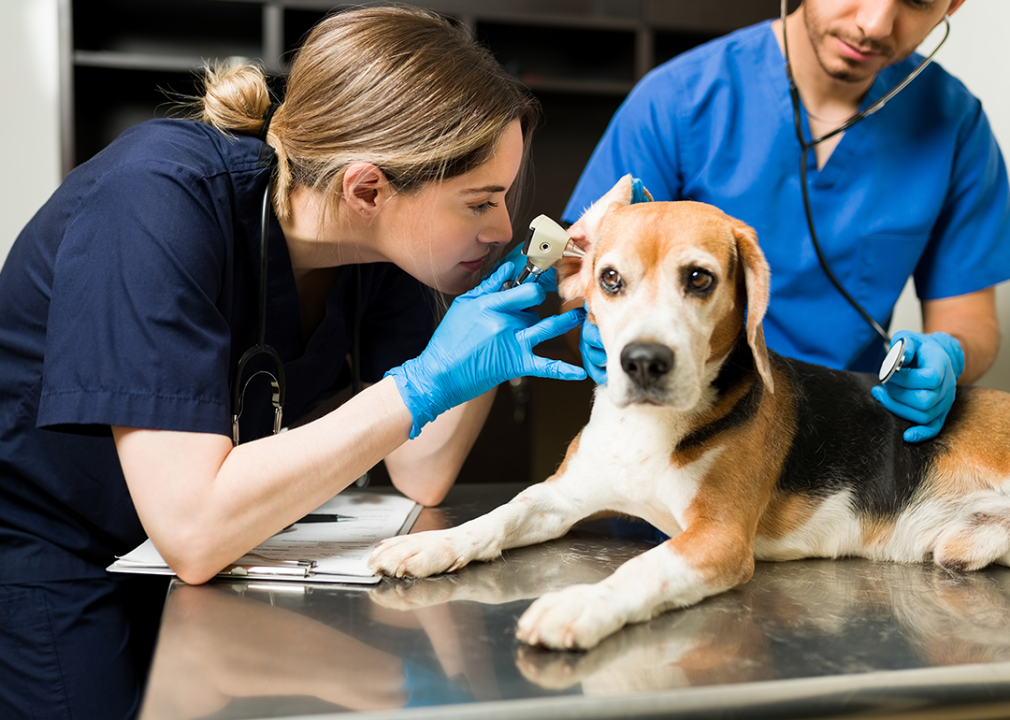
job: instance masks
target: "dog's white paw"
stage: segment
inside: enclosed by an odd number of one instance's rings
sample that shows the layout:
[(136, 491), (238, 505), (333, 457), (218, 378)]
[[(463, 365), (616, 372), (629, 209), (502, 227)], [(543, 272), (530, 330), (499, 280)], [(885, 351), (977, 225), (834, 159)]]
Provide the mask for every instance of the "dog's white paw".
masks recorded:
[(622, 627), (626, 623), (616, 608), (617, 604), (612, 596), (612, 591), (601, 584), (589, 585), (574, 585), (563, 590), (546, 594), (534, 602), (520, 618), (516, 634), (518, 639), (529, 644), (564, 650), (593, 648), (603, 639)]
[(381, 542), (373, 551), (368, 561), (369, 567), (374, 571), (387, 576), (420, 578), (456, 570), (474, 559), (472, 548), (467, 547), (468, 543), (456, 533), (451, 530), (442, 530), (392, 537)]

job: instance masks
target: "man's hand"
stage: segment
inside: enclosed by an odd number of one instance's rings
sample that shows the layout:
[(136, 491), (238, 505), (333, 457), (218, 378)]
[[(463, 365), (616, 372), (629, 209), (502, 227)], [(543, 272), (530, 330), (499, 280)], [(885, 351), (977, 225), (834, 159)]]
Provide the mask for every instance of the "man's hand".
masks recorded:
[(892, 413), (917, 424), (905, 431), (903, 437), (908, 442), (918, 442), (935, 437), (939, 432), (954, 401), (957, 380), (964, 368), (965, 359), (960, 343), (950, 335), (940, 332), (930, 334), (902, 331), (893, 336), (892, 343), (904, 338), (906, 343), (901, 368), (886, 384), (872, 388), (873, 397)]

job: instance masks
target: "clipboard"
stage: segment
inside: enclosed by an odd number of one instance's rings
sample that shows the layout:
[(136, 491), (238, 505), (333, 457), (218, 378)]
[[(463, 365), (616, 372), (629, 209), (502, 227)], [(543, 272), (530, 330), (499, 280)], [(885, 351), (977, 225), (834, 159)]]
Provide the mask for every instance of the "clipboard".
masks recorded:
[[(382, 579), (368, 568), (367, 560), (372, 550), (382, 539), (409, 532), (423, 507), (403, 495), (346, 490), (312, 512), (309, 517), (330, 516), (339, 520), (316, 522), (309, 520), (295, 523), (266, 541), (218, 573), (217, 578), (241, 579), (311, 583), (376, 584)], [(106, 569), (110, 572), (165, 575), (175, 575), (149, 539), (130, 552), (118, 558)]]

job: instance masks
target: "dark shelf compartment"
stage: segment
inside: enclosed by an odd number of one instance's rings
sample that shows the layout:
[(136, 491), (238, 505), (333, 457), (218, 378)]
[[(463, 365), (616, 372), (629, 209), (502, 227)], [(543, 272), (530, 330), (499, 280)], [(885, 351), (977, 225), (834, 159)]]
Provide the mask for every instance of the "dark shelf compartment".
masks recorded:
[(716, 38), (720, 35), (716, 33), (688, 32), (665, 30), (656, 30), (654, 37), (654, 67), (659, 65), (690, 49)]
[(502, 65), (511, 73), (533, 89), (542, 88), (555, 91), (572, 90), (582, 92), (627, 93), (635, 81), (635, 55), (636, 35), (634, 31), (574, 27), (560, 28), (548, 25), (528, 25), (478, 21), (476, 28), (476, 36), (490, 48)]
[(194, 72), (157, 71), (117, 68), (76, 67), (75, 72), (75, 165), (84, 162), (106, 146), (127, 128), (153, 118), (169, 116), (176, 102), (166, 93), (194, 96), (197, 92), (200, 80)]
[(74, 0), (73, 27), (75, 50), (140, 56), (209, 59), (235, 56), (256, 58), (262, 55), (263, 33), (263, 5), (258, 2), (228, 2), (209, 0)]
[(285, 65), (289, 64), (295, 51), (302, 45), (308, 33), (314, 25), (328, 14), (326, 11), (307, 9), (300, 9), (286, 8), (284, 12), (284, 19), (283, 46), (285, 50), (285, 54), (282, 60)]

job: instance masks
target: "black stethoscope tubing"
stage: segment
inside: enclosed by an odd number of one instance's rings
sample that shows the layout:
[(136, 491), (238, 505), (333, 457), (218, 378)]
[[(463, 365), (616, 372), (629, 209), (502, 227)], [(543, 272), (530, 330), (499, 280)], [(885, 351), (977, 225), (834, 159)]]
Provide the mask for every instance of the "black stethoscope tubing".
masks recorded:
[[(236, 365), (233, 378), (231, 403), (232, 411), (232, 439), (235, 446), (239, 445), (239, 420), (242, 413), (244, 392), (250, 381), (261, 374), (269, 376), (273, 392), (270, 400), (274, 408), (273, 434), (280, 432), (283, 421), (283, 409), (286, 393), (286, 381), (283, 363), (277, 351), (265, 342), (268, 290), (269, 222), (273, 184), (272, 178), (264, 190), (261, 207), (260, 238), (260, 260), (257, 317), (257, 343), (246, 350)], [(360, 368), (360, 338), (361, 320), (359, 310), (361, 303), (361, 274), (360, 265), (355, 265), (352, 345), (352, 395), (356, 395), (361, 389)], [(275, 371), (262, 370), (255, 372), (243, 384), (243, 378), (247, 364), (258, 355), (267, 355)], [(360, 487), (369, 482), (367, 473), (356, 481)]]
[[(234, 446), (239, 444), (239, 419), (242, 413), (244, 392), (250, 381), (261, 373), (270, 377), (273, 390), (271, 401), (274, 408), (274, 420), (273, 429), (274, 435), (281, 430), (283, 419), (283, 408), (286, 392), (286, 381), (283, 363), (277, 351), (265, 342), (266, 324), (270, 197), (273, 185), (272, 179), (264, 190), (261, 209), (260, 242), (260, 261), (258, 299), (258, 324), (256, 344), (246, 350), (238, 362), (234, 373), (232, 391), (232, 437)], [(273, 366), (274, 373), (265, 370), (256, 372), (243, 383), (243, 377), (246, 365), (255, 357), (266, 354)]]
[(807, 176), (808, 151), (824, 141), (846, 131), (880, 109), (903, 89), (923, 71), (949, 36), (950, 24), (946, 14), (942, 20), (945, 25), (945, 33), (936, 47), (905, 78), (879, 99), (852, 116), (830, 132), (807, 141), (803, 132), (798, 89), (791, 68), (786, 26), (787, 0), (781, 0), (781, 14), (785, 68), (788, 80), (795, 132), (801, 148), (800, 159), (800, 181), (806, 220), (815, 252), (821, 267), (831, 283), (845, 299), (882, 339), (887, 350), (892, 342), (888, 333), (845, 288), (832, 271), (822, 250), (816, 233), (809, 195)]

